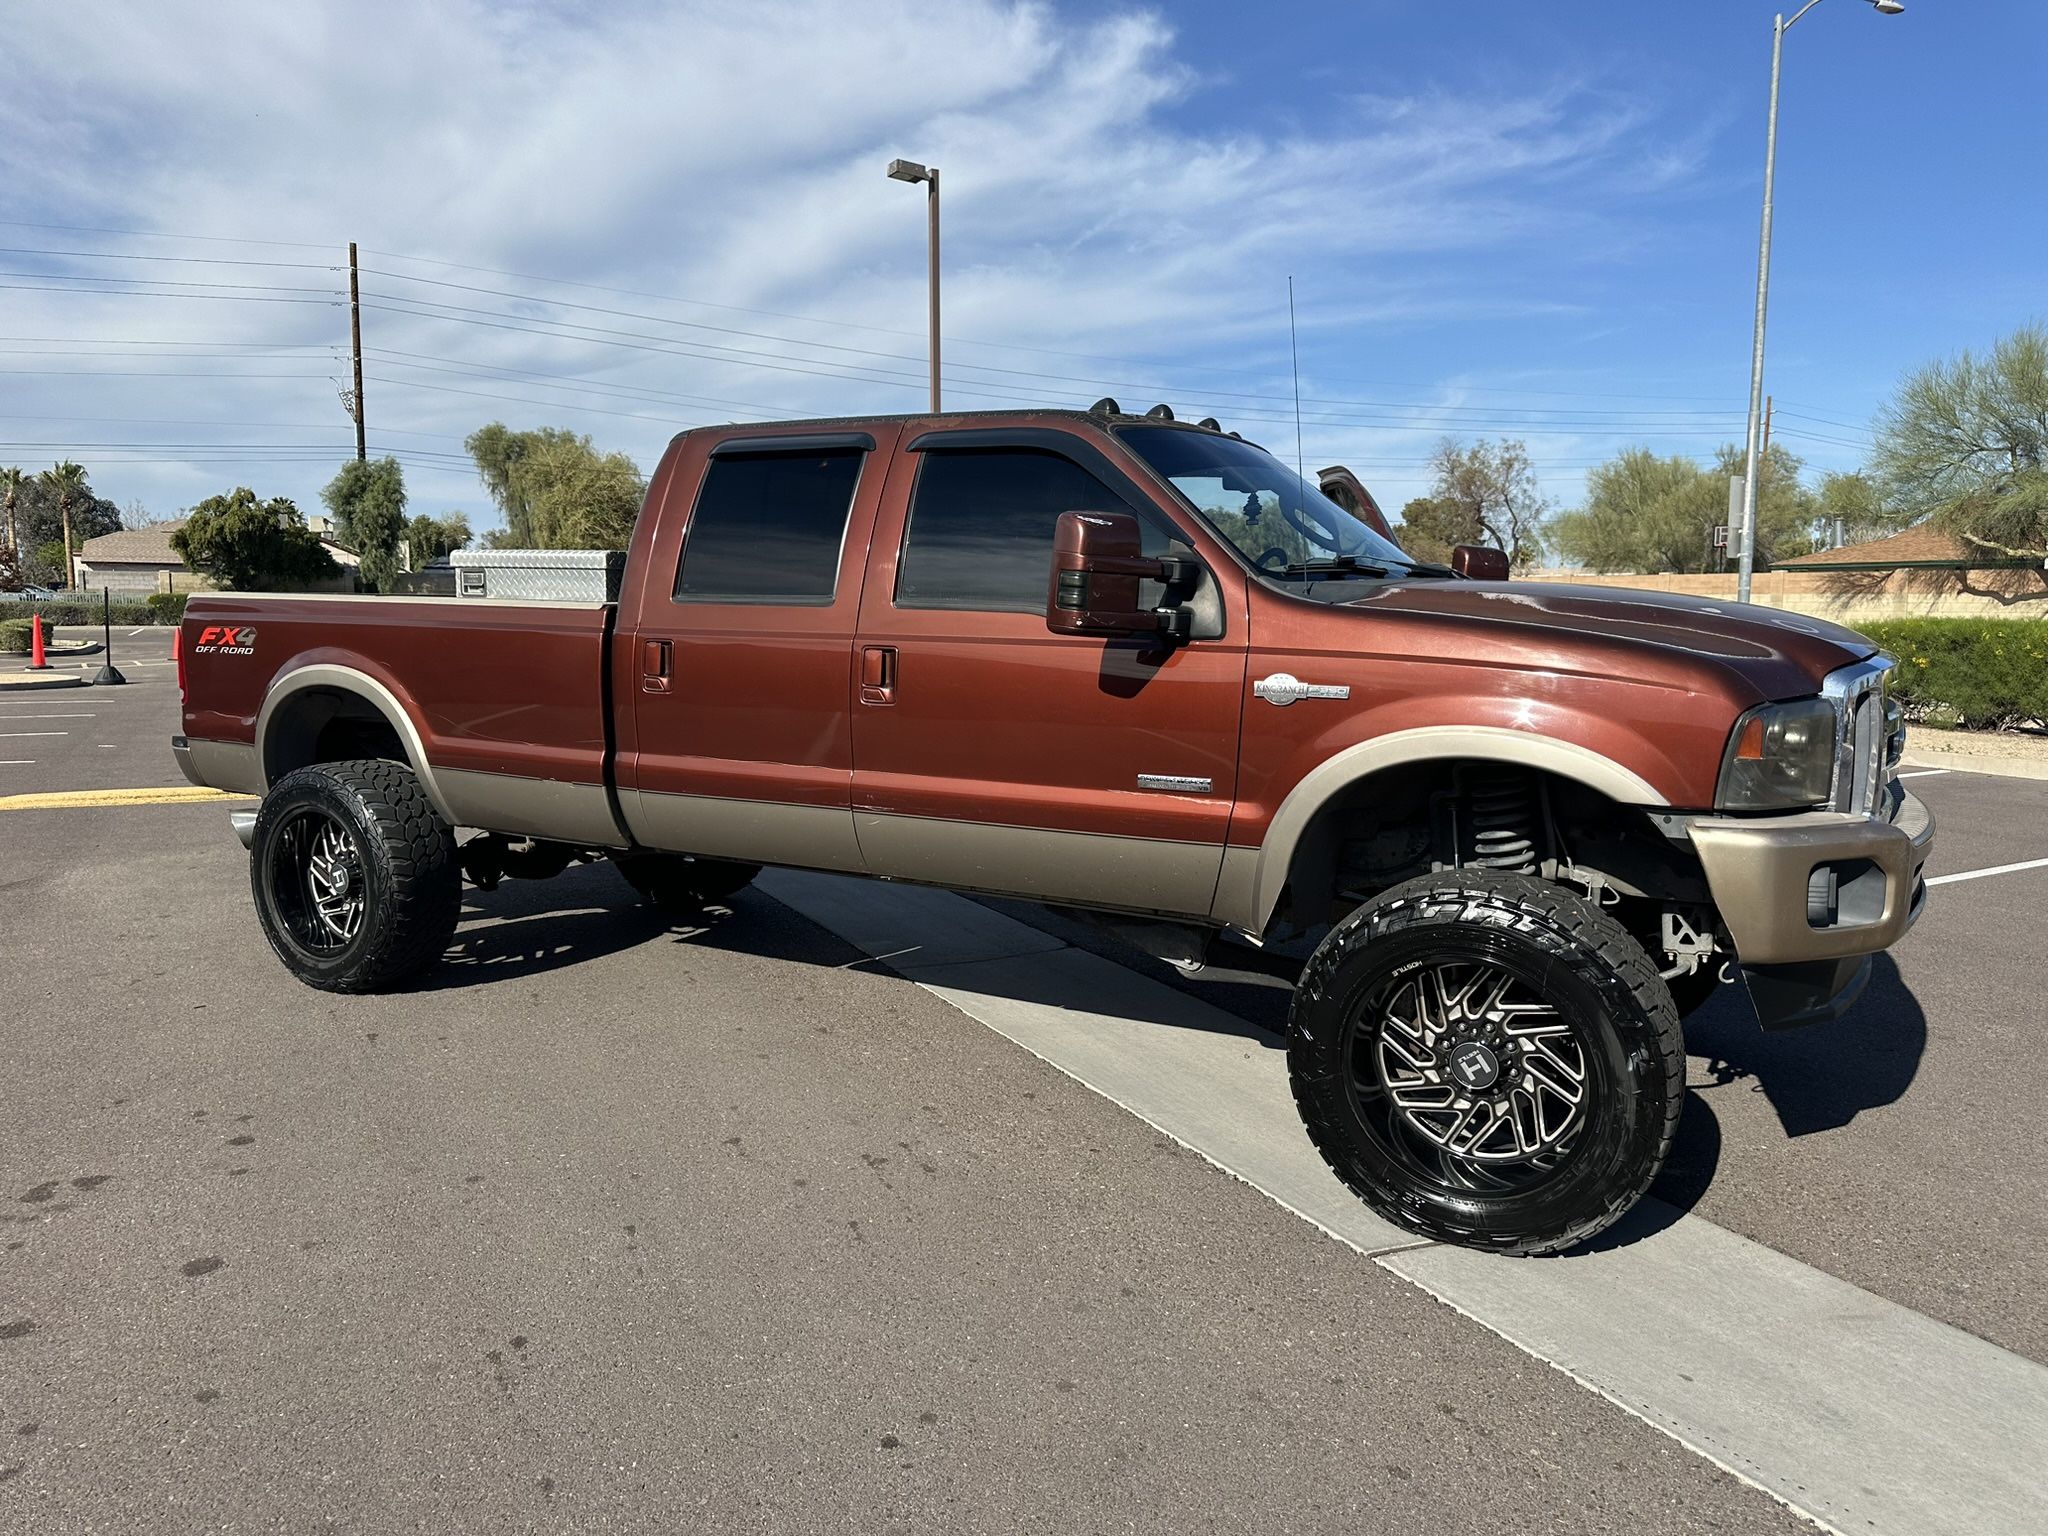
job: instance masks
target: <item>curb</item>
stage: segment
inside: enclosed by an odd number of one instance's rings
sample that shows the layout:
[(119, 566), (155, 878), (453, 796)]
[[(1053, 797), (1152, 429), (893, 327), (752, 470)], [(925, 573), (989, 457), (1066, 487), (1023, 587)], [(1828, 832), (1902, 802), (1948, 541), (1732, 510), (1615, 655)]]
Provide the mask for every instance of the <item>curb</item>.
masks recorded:
[(81, 675), (29, 676), (0, 676), (0, 692), (29, 693), (87, 686), (87, 679)]

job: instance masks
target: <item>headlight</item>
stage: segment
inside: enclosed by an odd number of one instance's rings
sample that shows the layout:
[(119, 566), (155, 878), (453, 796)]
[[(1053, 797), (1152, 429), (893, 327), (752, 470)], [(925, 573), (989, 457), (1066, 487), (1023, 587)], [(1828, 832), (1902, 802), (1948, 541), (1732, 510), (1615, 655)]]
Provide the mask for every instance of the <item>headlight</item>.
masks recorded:
[(1720, 810), (1747, 811), (1807, 807), (1826, 803), (1834, 792), (1837, 718), (1833, 704), (1824, 698), (1754, 707), (1738, 720), (1725, 753), (1716, 798)]

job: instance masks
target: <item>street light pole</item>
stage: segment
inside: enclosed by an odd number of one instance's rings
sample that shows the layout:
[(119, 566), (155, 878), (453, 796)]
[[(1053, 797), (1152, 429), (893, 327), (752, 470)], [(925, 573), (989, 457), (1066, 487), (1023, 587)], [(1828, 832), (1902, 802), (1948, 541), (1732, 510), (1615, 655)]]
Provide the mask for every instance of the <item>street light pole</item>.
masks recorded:
[(935, 414), (941, 412), (940, 263), (940, 236), (939, 169), (897, 158), (890, 163), (887, 174), (890, 178), (913, 184), (924, 181), (928, 187), (928, 315), (930, 370), (930, 409)]
[(1749, 602), (1752, 592), (1765, 341), (1772, 231), (1774, 182), (1783, 37), (1788, 25), (1781, 12), (1774, 24), (1770, 98), (1748, 412), (1742, 518), (1739, 532), (1738, 601)]
[[(1752, 357), (1741, 524), (1739, 530), (1738, 601), (1750, 601), (1752, 587), (1763, 406), (1763, 377), (1774, 202), (1774, 186), (1783, 39), (1786, 32), (1821, 1), (1809, 0), (1788, 21), (1782, 12), (1775, 19)], [(1880, 14), (1895, 15), (1906, 9), (1902, 0), (1868, 0)]]

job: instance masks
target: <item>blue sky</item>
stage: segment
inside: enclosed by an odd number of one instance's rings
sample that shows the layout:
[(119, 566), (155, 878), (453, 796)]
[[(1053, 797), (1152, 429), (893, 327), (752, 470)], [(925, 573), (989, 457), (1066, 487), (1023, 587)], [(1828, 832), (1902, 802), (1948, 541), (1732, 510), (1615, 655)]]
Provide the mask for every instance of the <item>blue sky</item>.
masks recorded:
[[(1126, 7), (786, 0), (575, 6), (308, 2), (29, 8), (13, 15), (0, 84), (0, 462), (85, 461), (101, 493), (164, 514), (239, 483), (307, 507), (352, 444), (335, 391), (347, 372), (340, 248), (364, 245), (371, 448), (404, 461), (415, 508), (494, 520), (460, 443), (483, 420), (573, 426), (651, 466), (671, 431), (703, 421), (921, 407), (923, 193), (883, 179), (893, 154), (944, 168), (949, 405), (1169, 401), (1293, 453), (1285, 280), (1296, 278), (1307, 459), (1350, 462), (1393, 507), (1425, 488), (1428, 451), (1444, 434), (1524, 436), (1558, 505), (1578, 500), (1586, 468), (1631, 443), (1704, 455), (1741, 435), (1772, 11), (1750, 1)], [(2040, 105), (2048, 19), (2032, 0), (1916, 0), (1896, 19), (1855, 0), (1826, 0), (1788, 36), (1769, 376), (1783, 439), (1819, 470), (1858, 462), (1871, 413), (1904, 370), (2046, 316)]]

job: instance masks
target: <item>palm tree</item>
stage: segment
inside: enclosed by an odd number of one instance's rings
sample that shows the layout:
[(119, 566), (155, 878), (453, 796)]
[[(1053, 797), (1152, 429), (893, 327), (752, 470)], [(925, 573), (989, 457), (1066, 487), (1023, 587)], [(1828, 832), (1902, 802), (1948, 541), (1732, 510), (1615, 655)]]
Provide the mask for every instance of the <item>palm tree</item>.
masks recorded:
[(16, 515), (19, 493), (29, 481), (29, 475), (17, 466), (0, 467), (0, 504), (4, 504), (5, 524), (5, 549), (20, 553), (16, 525)]
[(73, 504), (84, 500), (89, 493), (86, 469), (77, 463), (65, 461), (42, 473), (39, 478), (43, 486), (56, 500), (60, 511), (65, 558), (64, 586), (67, 591), (73, 586), (74, 573), (70, 518), (70, 511)]

